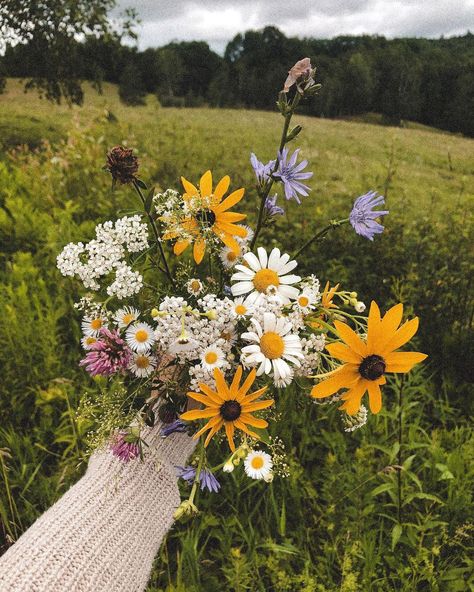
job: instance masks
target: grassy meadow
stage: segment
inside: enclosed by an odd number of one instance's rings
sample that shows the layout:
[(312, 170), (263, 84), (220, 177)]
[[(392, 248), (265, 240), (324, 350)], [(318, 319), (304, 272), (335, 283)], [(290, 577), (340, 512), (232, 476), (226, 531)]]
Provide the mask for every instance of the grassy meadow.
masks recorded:
[[(429, 354), (429, 360), (402, 381), (391, 381), (384, 390), (384, 409), (361, 430), (344, 434), (336, 409), (317, 405), (292, 389), (281, 403), (282, 421), (271, 429), (284, 441), (290, 460), (291, 477), (267, 484), (242, 480), (234, 473), (223, 478), (221, 494), (201, 497), (199, 507), (208, 509), (191, 523), (176, 525), (162, 547), (149, 586), (149, 592), (388, 592), (474, 592), (474, 456), (472, 367), (473, 271), (474, 140), (427, 129), (386, 127), (360, 122), (294, 117), (305, 128), (297, 141), (314, 174), (311, 193), (301, 206), (286, 203), (287, 213), (261, 235), (260, 243), (293, 251), (330, 219), (347, 217), (354, 198), (372, 188), (385, 195), (390, 215), (383, 220), (387, 230), (372, 243), (344, 227), (301, 255), (299, 269), (357, 292), (367, 304), (374, 297), (384, 310), (399, 300), (407, 304), (407, 313), (421, 316), (415, 349)], [(109, 176), (102, 171), (106, 149), (119, 142), (136, 148), (141, 160), (141, 178), (159, 188), (178, 187), (180, 174), (194, 181), (209, 167), (217, 177), (230, 173), (233, 187), (247, 187), (244, 208), (254, 221), (257, 204), (249, 158), (251, 150), (263, 161), (273, 158), (283, 123), (279, 113), (235, 110), (161, 108), (156, 98), (149, 96), (145, 107), (126, 107), (119, 103), (115, 87), (105, 85), (102, 96), (88, 87), (84, 107), (56, 106), (24, 92), (20, 81), (10, 80), (0, 100), (0, 379), (0, 546), (3, 550), (73, 483), (85, 468), (87, 426), (77, 422), (74, 411), (82, 394), (94, 384), (77, 365), (81, 355), (79, 317), (73, 308), (79, 286), (61, 277), (55, 266), (56, 255), (65, 243), (91, 238), (96, 223), (139, 208), (134, 192), (120, 187), (112, 193)]]

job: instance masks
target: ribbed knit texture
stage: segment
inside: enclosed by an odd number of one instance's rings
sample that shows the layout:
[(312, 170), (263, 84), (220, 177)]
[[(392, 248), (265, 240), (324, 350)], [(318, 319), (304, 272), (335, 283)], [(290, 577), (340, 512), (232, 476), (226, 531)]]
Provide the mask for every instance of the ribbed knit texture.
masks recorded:
[(0, 559), (0, 592), (142, 592), (146, 587), (154, 558), (166, 533), (172, 525), (174, 512), (180, 503), (175, 466), (184, 464), (194, 448), (195, 442), (187, 434), (177, 433), (164, 439), (159, 435), (160, 426), (155, 426), (152, 430), (148, 430), (145, 439), (149, 445), (144, 462), (137, 459), (126, 463), (116, 458), (108, 451), (96, 453), (91, 457), (86, 474), (57, 502), (34, 523)]

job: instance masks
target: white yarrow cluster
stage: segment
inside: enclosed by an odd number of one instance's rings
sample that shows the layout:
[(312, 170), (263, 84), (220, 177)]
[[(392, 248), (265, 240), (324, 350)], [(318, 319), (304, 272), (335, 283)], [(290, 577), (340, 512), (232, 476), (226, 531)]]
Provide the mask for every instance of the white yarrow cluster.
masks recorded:
[(115, 280), (107, 289), (107, 293), (122, 299), (137, 293), (143, 285), (143, 278), (138, 272), (134, 272), (124, 259), (127, 252), (136, 253), (148, 248), (148, 232), (146, 224), (142, 223), (139, 215), (124, 217), (114, 223), (108, 221), (95, 227), (96, 238), (87, 243), (68, 243), (57, 257), (57, 267), (64, 276), (75, 277), (81, 280), (85, 288), (96, 291), (100, 289), (99, 279), (106, 276), (115, 270)]

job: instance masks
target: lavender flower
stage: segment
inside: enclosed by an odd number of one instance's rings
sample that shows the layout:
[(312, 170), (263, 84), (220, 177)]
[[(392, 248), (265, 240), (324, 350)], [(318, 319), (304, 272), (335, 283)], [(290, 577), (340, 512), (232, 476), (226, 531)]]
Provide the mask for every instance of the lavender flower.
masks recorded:
[[(215, 492), (217, 493), (220, 489), (220, 484), (211, 472), (203, 468), (200, 473), (199, 480), (201, 492), (205, 489), (211, 492)], [(188, 466), (184, 467), (178, 466), (177, 469), (179, 469), (178, 473), (178, 477), (184, 479), (190, 484), (194, 481), (196, 473), (196, 469), (192, 466)]]
[(277, 194), (276, 194), (272, 197), (268, 196), (265, 202), (265, 206), (264, 206), (268, 216), (271, 217), (284, 214), (284, 209), (279, 206), (276, 205), (277, 198)]
[(162, 426), (161, 431), (161, 436), (166, 437), (174, 433), (181, 433), (187, 431), (187, 424), (180, 419), (176, 419), (176, 420), (169, 424)]
[(309, 187), (299, 181), (313, 177), (313, 172), (301, 172), (308, 165), (308, 161), (304, 160), (300, 163), (296, 165), (299, 149), (296, 149), (290, 158), (288, 158), (288, 149), (284, 148), (278, 155), (278, 161), (279, 165), (278, 170), (274, 173), (274, 177), (279, 179), (283, 184), (287, 201), (293, 198), (299, 203), (301, 203), (298, 194), (308, 196)]
[(99, 339), (94, 343), (90, 345), (90, 349), (87, 353), (84, 359), (80, 361), (79, 365), (84, 366), (91, 376), (102, 375), (108, 376), (123, 371), (128, 367), (131, 357), (131, 351), (117, 331), (111, 331), (104, 327), (100, 331)]
[(269, 178), (274, 168), (275, 164), (275, 160), (271, 160), (266, 165), (259, 161), (254, 153), (251, 153), (250, 160), (251, 164), (253, 168), (257, 179), (260, 184), (264, 184)]
[(140, 453), (140, 449), (137, 442), (130, 442), (126, 440), (126, 437), (130, 435), (125, 431), (121, 431), (114, 436), (110, 444), (110, 448), (113, 455), (117, 457), (124, 462), (128, 462), (138, 457)]
[(380, 210), (374, 210), (374, 208), (385, 203), (384, 197), (379, 195), (375, 191), (371, 191), (366, 194), (359, 197), (355, 200), (349, 219), (356, 233), (372, 241), (375, 234), (383, 233), (384, 227), (375, 220), (381, 216), (387, 215), (390, 211)]

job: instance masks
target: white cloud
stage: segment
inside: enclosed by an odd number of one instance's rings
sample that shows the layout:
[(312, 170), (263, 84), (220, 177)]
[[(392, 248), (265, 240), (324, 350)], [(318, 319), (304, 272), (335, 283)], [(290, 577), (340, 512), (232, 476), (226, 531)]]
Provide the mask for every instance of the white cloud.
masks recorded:
[(474, 29), (474, 0), (237, 0), (141, 0), (135, 1), (119, 0), (115, 14), (127, 7), (136, 8), (142, 23), (138, 30), (140, 48), (160, 46), (174, 40), (205, 40), (217, 51), (223, 52), (227, 43), (238, 33), (251, 29), (258, 29), (270, 24), (276, 26), (289, 36), (325, 38), (346, 34), (380, 34), (389, 37), (416, 36), (434, 37), (460, 35)]

